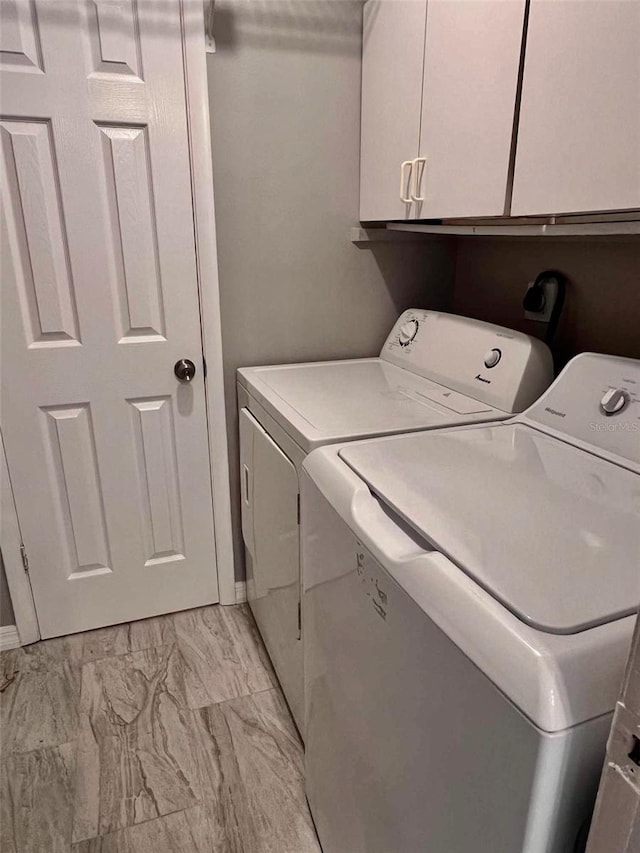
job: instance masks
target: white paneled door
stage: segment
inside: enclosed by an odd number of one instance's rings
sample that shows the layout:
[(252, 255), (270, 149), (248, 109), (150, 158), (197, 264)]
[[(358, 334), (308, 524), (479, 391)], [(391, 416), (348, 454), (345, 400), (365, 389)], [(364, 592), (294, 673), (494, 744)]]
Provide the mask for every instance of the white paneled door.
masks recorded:
[[(2, 195), (2, 428), (42, 636), (49, 637), (213, 602), (218, 598), (198, 292), (182, 31), (185, 14), (201, 14), (201, 7), (165, 0), (0, 0)], [(191, 383), (179, 382), (173, 370), (179, 359), (191, 359), (197, 370)]]

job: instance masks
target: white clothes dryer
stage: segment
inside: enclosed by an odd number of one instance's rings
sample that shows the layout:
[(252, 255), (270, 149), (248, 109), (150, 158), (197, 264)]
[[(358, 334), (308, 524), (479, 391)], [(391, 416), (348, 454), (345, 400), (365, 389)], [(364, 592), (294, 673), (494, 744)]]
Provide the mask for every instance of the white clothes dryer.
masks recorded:
[(373, 436), (503, 419), (523, 409), (539, 396), (552, 380), (552, 359), (546, 344), (518, 332), (458, 316), (414, 308), (401, 314), (377, 358), (246, 368), (238, 370), (242, 520), (243, 536), (246, 548), (248, 600), (299, 730), (304, 736), (302, 629), (300, 612), (299, 481), (302, 463), (308, 452), (321, 445)]

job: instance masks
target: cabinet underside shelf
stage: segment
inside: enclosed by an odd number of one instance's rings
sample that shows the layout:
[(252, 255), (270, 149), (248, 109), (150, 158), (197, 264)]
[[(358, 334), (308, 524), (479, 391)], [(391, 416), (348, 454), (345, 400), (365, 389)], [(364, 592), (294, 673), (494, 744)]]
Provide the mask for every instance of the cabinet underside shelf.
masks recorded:
[(421, 237), (449, 236), (506, 237), (537, 238), (624, 237), (640, 236), (640, 211), (629, 214), (614, 214), (609, 218), (598, 221), (585, 221), (585, 217), (562, 217), (528, 220), (508, 219), (497, 221), (459, 221), (436, 223), (406, 222), (392, 222), (374, 226), (354, 227), (350, 229), (350, 240), (354, 243), (387, 242), (400, 242)]

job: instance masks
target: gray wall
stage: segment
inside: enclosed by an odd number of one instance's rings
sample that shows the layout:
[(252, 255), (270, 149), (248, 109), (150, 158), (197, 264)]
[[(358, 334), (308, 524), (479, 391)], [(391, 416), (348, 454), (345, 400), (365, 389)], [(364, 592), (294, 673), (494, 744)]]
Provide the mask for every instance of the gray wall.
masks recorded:
[(569, 279), (565, 305), (558, 328), (554, 347), (557, 366), (561, 366), (572, 356), (582, 351), (593, 351), (640, 358), (640, 238), (560, 241), (536, 240), (532, 241), (469, 238), (458, 242), (454, 296), (454, 311), (536, 334), (537, 324), (523, 320), (522, 301), (527, 283), (543, 270), (553, 268), (563, 271)]
[(235, 372), (238, 366), (375, 355), (398, 314), (408, 306), (447, 307), (453, 270), (453, 243), (408, 244), (398, 247), (379, 245), (372, 250), (355, 247), (349, 240), (349, 227), (358, 224), (359, 121), (361, 53), (361, 3), (338, 0), (219, 2), (215, 6), (216, 54), (208, 56), (208, 64), (226, 390), (237, 574), (241, 576), (243, 560), (239, 516)]
[(0, 553), (0, 627), (15, 625), (15, 619), (7, 583), (4, 565), (1, 552)]

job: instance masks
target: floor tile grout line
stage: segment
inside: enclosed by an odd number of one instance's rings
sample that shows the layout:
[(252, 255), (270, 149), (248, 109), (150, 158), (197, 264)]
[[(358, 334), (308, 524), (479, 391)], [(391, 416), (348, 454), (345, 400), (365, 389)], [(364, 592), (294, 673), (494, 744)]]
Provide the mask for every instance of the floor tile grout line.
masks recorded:
[[(131, 643), (131, 624), (143, 624), (147, 620), (143, 619), (128, 623), (120, 623), (73, 634), (62, 635), (58, 637), (47, 638), (28, 645), (0, 652), (0, 664), (3, 658), (22, 654), (27, 657), (35, 657), (41, 654), (46, 654), (44, 648), (47, 643), (61, 642), (70, 638), (78, 638), (87, 636), (98, 631), (115, 631), (126, 628), (127, 642)], [(82, 666), (86, 663), (91, 663), (110, 658), (115, 658), (138, 651), (143, 651), (160, 646), (169, 645), (165, 643), (151, 643), (135, 649), (130, 648), (126, 651), (118, 654), (105, 654), (98, 657), (85, 659), (83, 655), (74, 660), (72, 655), (46, 660), (42, 662), (53, 664), (67, 663)], [(178, 611), (149, 618), (160, 620), (167, 623), (173, 623), (174, 618), (177, 614), (186, 611)], [(22, 651), (33, 648), (34, 652)], [(202, 608), (193, 608), (197, 610)]]
[[(126, 655), (147, 651), (151, 649), (161, 648), (171, 643), (167, 643), (153, 644), (152, 644), (114, 654), (105, 654), (98, 657), (82, 657), (75, 659), (71, 656), (67, 656), (58, 658), (44, 658), (41, 662), (49, 667), (58, 666), (66, 664), (72, 667), (77, 667), (81, 670), (86, 664), (98, 663), (105, 660), (117, 659)], [(19, 648), (14, 650), (8, 650), (0, 653), (0, 664), (2, 664), (2, 657), (19, 651)], [(26, 657), (34, 659), (40, 652), (33, 654), (25, 653)], [(23, 671), (25, 674), (36, 673), (37, 669)], [(19, 666), (20, 662), (19, 658), (15, 665)], [(76, 636), (74, 635), (65, 635), (68, 636)], [(174, 640), (171, 644), (175, 644)], [(30, 648), (26, 646), (24, 648)]]
[(73, 738), (56, 744), (49, 744), (32, 748), (34, 749), (12, 751), (7, 753), (3, 750), (0, 750), (0, 766), (7, 763), (13, 758), (17, 756), (28, 756), (33, 754), (50, 750), (57, 750), (67, 746), (72, 746), (77, 749), (77, 736)]
[[(152, 649), (160, 649), (170, 646), (180, 646), (180, 639), (177, 635), (172, 638), (167, 638), (167, 642), (153, 643), (136, 648), (130, 648), (117, 654), (104, 654), (97, 657), (86, 657), (82, 654), (75, 660), (72, 655), (47, 660), (46, 658), (41, 662), (53, 666), (67, 664), (71, 666), (75, 666), (80, 669), (89, 664), (98, 663), (105, 660), (117, 659), (138, 652), (143, 652)], [(164, 617), (167, 622), (173, 622), (173, 617), (182, 613), (191, 611), (178, 611), (177, 613), (165, 614)], [(0, 663), (2, 660), (2, 656), (14, 654), (17, 650), (8, 650), (5, 652), (0, 653)], [(63, 637), (50, 639), (64, 639), (67, 637), (77, 637), (81, 634), (70, 634)], [(26, 654), (27, 657), (35, 657), (41, 652), (37, 651), (32, 655)], [(243, 604), (231, 606), (243, 609)], [(108, 628), (112, 627), (117, 628), (123, 626), (120, 625), (116, 626), (105, 626)], [(49, 642), (49, 640), (39, 641), (43, 643)], [(201, 608), (194, 608), (195, 611)], [(37, 647), (39, 644), (32, 644)], [(254, 692), (263, 692), (261, 691), (251, 691)], [(254, 626), (255, 621), (252, 619)]]
[[(161, 821), (168, 817), (182, 813), (191, 811), (206, 806), (204, 798), (200, 798), (192, 805), (181, 809), (177, 809), (134, 823), (110, 831), (76, 840), (71, 842), (72, 847), (117, 835), (157, 821)], [(164, 851), (159, 852), (164, 853)]]
[(209, 702), (208, 704), (196, 707), (189, 707), (189, 710), (193, 712), (199, 712), (214, 707), (220, 707), (227, 704), (241, 699), (259, 695), (273, 691), (279, 691), (282, 689), (277, 685), (273, 685), (270, 687), (264, 688), (260, 690), (247, 692), (215, 702)]
[(120, 658), (140, 653), (148, 652), (152, 650), (156, 650), (159, 651), (166, 648), (172, 648), (178, 645), (176, 640), (170, 642), (158, 644), (154, 644), (138, 649), (134, 649), (114, 655), (107, 655), (101, 658), (89, 659), (80, 664), (80, 668), (82, 669), (86, 666), (110, 660), (116, 661)]
[(149, 651), (151, 649), (162, 648), (169, 643), (162, 643), (160, 644), (152, 644), (148, 646), (132, 649), (131, 648), (127, 651), (116, 654), (108, 654), (98, 657), (90, 657), (86, 659), (83, 658), (79, 663), (81, 667), (83, 667), (88, 664), (94, 663), (98, 663), (105, 660), (117, 659), (126, 655), (132, 654), (139, 652)]

